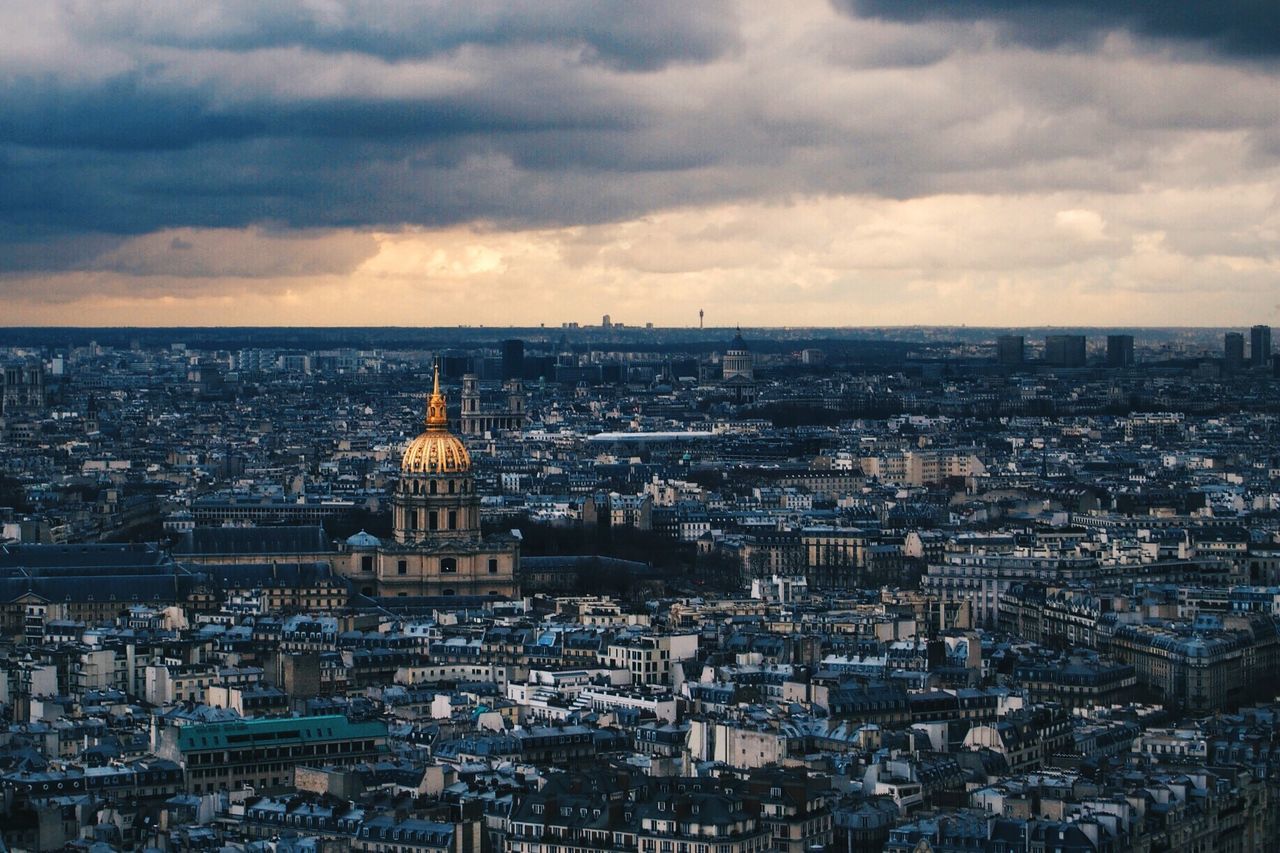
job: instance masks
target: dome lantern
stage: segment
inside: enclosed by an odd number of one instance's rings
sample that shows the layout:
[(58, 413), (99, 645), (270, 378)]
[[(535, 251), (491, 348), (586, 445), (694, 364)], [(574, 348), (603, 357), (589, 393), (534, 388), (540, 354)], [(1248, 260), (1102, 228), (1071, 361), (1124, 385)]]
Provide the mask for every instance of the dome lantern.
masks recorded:
[(469, 453), (461, 440), (449, 431), (445, 397), (439, 388), (439, 365), (435, 365), (433, 390), (428, 398), (424, 422), (425, 430), (408, 444), (401, 459), (401, 475), (467, 474), (471, 464)]

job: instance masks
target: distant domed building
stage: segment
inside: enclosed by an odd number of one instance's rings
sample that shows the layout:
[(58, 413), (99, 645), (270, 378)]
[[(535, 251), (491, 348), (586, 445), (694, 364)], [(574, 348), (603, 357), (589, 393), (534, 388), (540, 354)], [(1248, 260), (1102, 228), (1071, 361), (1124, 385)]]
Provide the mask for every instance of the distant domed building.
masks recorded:
[(384, 542), (366, 534), (352, 537), (347, 542), (348, 561), (344, 572), (358, 593), (380, 596), (459, 596), (514, 597), (519, 593), (516, 581), (519, 559), (519, 540), (511, 535), (482, 536), (480, 520), (480, 496), (476, 493), (470, 455), (462, 440), (450, 432), (437, 366), (433, 390), (427, 401), (424, 431), (408, 443), (402, 455), (399, 480), (392, 495), (394, 541)]
[(740, 328), (738, 329), (723, 359), (723, 370), (722, 379), (728, 380), (738, 376), (754, 382), (754, 363), (753, 356), (742, 337)]
[(754, 402), (756, 395), (756, 389), (754, 377), (754, 359), (742, 336), (739, 328), (723, 358), (721, 390), (723, 394), (740, 404), (748, 404)]

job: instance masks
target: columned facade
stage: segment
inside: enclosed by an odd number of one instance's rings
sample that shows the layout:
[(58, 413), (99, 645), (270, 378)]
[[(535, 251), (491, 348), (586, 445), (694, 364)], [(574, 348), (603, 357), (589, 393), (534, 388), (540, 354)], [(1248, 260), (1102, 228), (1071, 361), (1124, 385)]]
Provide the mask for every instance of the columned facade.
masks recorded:
[(731, 342), (723, 360), (723, 379), (728, 380), (740, 377), (749, 381), (754, 380), (754, 362), (752, 354), (745, 343), (739, 331)]
[(463, 436), (479, 436), (494, 432), (518, 431), (526, 427), (525, 394), (522, 382), (518, 379), (510, 379), (503, 383), (503, 391), (505, 398), (505, 408), (485, 407), (482, 400), (478, 376), (468, 373), (463, 378), (463, 384), (459, 430)]
[(414, 544), (429, 541), (467, 541), (480, 539), (480, 500), (475, 493), (473, 477), (469, 473), (465, 475), (435, 476), (402, 476), (392, 499), (395, 542), (399, 544)]
[(400, 478), (392, 495), (393, 539), (385, 542), (363, 533), (348, 540), (345, 575), (351, 579), (356, 593), (381, 597), (441, 597), (460, 596), (513, 597), (518, 594), (519, 541), (509, 534), (482, 535), (479, 496), (476, 492), (469, 453), (463, 442), (449, 431), (444, 394), (440, 393), (437, 369), (434, 389), (428, 399), (424, 431), (409, 443), (402, 456)]

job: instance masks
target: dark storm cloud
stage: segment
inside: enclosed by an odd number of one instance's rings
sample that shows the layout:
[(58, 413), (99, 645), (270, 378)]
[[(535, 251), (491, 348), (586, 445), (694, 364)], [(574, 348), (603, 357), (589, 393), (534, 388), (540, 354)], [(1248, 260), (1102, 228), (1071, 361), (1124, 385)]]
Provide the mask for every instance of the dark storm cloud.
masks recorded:
[(906, 22), (934, 20), (972, 21), (983, 20), (999, 23), (1016, 40), (1035, 46), (1087, 43), (1108, 30), (1124, 29), (1138, 36), (1200, 44), (1223, 54), (1242, 57), (1269, 58), (1280, 56), (1280, 4), (1270, 0), (1113, 0), (834, 0), (836, 7), (853, 14)]
[(181, 148), (208, 141), (243, 138), (263, 133), (268, 126), (264, 116), (219, 112), (210, 107), (208, 96), (198, 92), (158, 91), (145, 87), (140, 73), (132, 72), (88, 86), (64, 83), (43, 78), (16, 76), (0, 89), (0, 143), (35, 149), (79, 148), (135, 150)]
[[(89, 269), (126, 237), (183, 228), (371, 229), (481, 222), (500, 228), (589, 224), (632, 218), (663, 208), (859, 192), (901, 199), (936, 193), (1114, 190), (1149, 181), (1160, 157), (1192, 130), (1266, 134), (1275, 123), (1272, 80), (1264, 73), (1233, 87), (1212, 63), (1145, 74), (1140, 55), (1122, 79), (1083, 56), (999, 50), (985, 31), (929, 21), (941, 12), (921, 4), (847, 0), (846, 8), (879, 17), (838, 16), (824, 1), (783, 9), (714, 2), (363, 3), (221, 2), (34, 2), (25, 16), (0, 5), (0, 270)], [(1143, 17), (1122, 18), (1094, 3), (1047, 3), (1085, 34), (1120, 25), (1142, 30)], [(102, 268), (137, 275), (156, 259), (200, 271), (181, 234), (142, 259), (117, 255)], [(1000, 7), (963, 0), (964, 16), (995, 16)], [(358, 246), (330, 262), (341, 271), (367, 247)], [(1005, 4), (1034, 24), (1033, 3)], [(1202, 38), (1229, 42), (1222, 26)]]
[(73, 27), (86, 38), (127, 39), (158, 46), (239, 51), (296, 47), (333, 53), (355, 52), (393, 60), (429, 57), (471, 45), (494, 47), (546, 44), (580, 48), (585, 60), (624, 70), (655, 70), (674, 62), (706, 62), (736, 45), (737, 31), (733, 9), (723, 0), (648, 0), (642, 2), (583, 0), (544, 0), (516, 4), (501, 0), (474, 0), (466, 3), (413, 0), (364, 0), (328, 5), (229, 0), (220, 3), (186, 2), (106, 5), (95, 1), (79, 6)]
[(533, 132), (551, 129), (625, 127), (637, 121), (635, 113), (611, 112), (606, 105), (592, 102), (589, 93), (539, 90), (538, 81), (522, 80), (522, 90), (494, 91), (479, 85), (446, 97), (333, 96), (282, 102), (268, 98), (220, 105), (208, 87), (175, 87), (150, 78), (142, 71), (133, 70), (90, 85), (19, 76), (0, 84), (0, 142), (37, 149), (75, 148), (109, 150), (177, 149), (225, 140), (309, 137), (389, 139), (408, 137), (425, 139), (475, 133)]
[[(575, 199), (551, 186), (557, 173), (669, 170), (707, 161), (707, 153), (617, 138), (662, 121), (655, 104), (628, 97), (627, 77), (658, 74), (668, 67), (709, 62), (739, 47), (737, 12), (728, 2), (603, 3), (561, 0), (533, 4), (396, 2), (309, 3), (210, 2), (54, 4), (0, 24), (0, 100), (0, 269), (29, 268), (39, 256), (27, 234), (89, 231), (127, 235), (180, 226), (231, 227), (270, 222), (293, 227), (435, 225), (473, 219), (557, 222), (644, 209), (638, 196), (625, 206), (602, 200), (597, 190)], [(44, 256), (50, 269), (76, 263), (81, 252), (51, 251)]]

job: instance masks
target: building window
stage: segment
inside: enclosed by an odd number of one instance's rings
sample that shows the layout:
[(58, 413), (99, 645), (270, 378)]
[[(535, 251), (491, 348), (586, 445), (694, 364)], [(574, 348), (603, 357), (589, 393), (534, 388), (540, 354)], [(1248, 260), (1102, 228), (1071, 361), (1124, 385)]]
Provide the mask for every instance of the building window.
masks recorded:
[(457, 573), (457, 563), (455, 558), (442, 558), (440, 564), (440, 569), (441, 573)]
[(448, 486), (449, 494), (455, 494), (456, 488), (456, 483), (454, 480), (450, 480)]
[(437, 483), (434, 479), (430, 481), (429, 488), (429, 492), (433, 495), (437, 494)]
[(402, 559), (397, 562), (397, 575), (407, 575), (407, 560)]
[(429, 522), (429, 528), (432, 532), (438, 529), (438, 512), (433, 510), (429, 512), (428, 520)]
[(498, 571), (498, 560), (495, 558), (490, 558), (488, 561), (488, 572), (491, 574), (496, 574)]
[(418, 517), (417, 514), (417, 510), (410, 510), (407, 514), (407, 525), (409, 530), (416, 530)]
[(372, 572), (374, 568), (374, 559), (372, 555), (361, 555), (361, 570), (364, 572)]
[(457, 530), (457, 512), (451, 510), (448, 514), (448, 529), (453, 530)]

